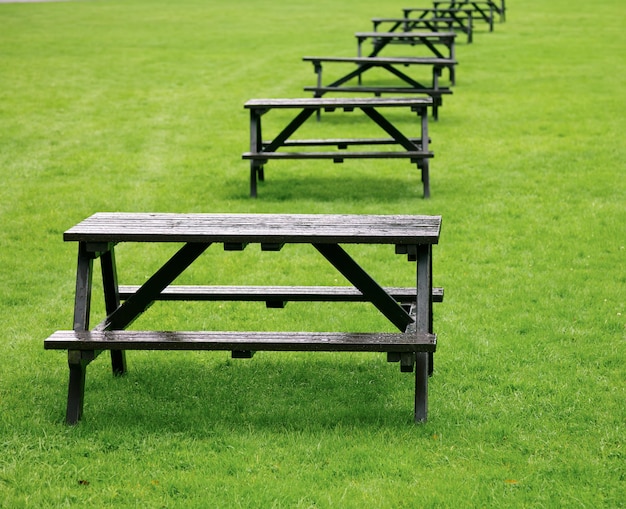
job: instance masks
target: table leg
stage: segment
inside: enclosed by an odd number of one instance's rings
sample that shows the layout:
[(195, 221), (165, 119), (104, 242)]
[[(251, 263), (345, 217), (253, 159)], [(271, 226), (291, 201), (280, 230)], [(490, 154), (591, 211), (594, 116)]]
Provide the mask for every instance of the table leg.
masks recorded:
[(415, 381), (415, 403), (414, 418), (415, 422), (424, 422), (427, 420), (428, 406), (428, 380), (429, 362), (428, 353), (424, 352), (416, 352)]
[[(427, 108), (422, 108), (419, 112), (421, 119), (421, 128), (422, 150), (428, 153), (429, 147), (429, 140), (428, 117)], [(423, 161), (422, 170), (423, 194), (425, 198), (430, 198), (429, 160), (428, 157)], [(433, 98), (434, 103), (437, 98)]]
[[(112, 244), (109, 250), (105, 252), (101, 255), (101, 267), (105, 305), (107, 316), (112, 314), (120, 305), (120, 301), (118, 289), (118, 282), (114, 248)], [(127, 371), (125, 350), (111, 350), (111, 354), (112, 370), (114, 375), (122, 375)]]
[[(432, 245), (419, 245), (417, 249), (417, 287), (416, 310), (416, 320), (415, 324), (417, 332), (432, 332)], [(432, 374), (433, 364), (433, 354), (426, 352), (418, 352), (416, 356), (415, 418), (416, 423), (427, 420), (428, 400), (428, 377)]]
[[(323, 83), (322, 76), (323, 69), (321, 61), (313, 61), (314, 71), (316, 75), (316, 83), (318, 91), (315, 92), (314, 95), (315, 98), (323, 96), (323, 93), (319, 90)], [(321, 119), (321, 109), (318, 109), (316, 113), (316, 120), (319, 122)]]
[[(433, 120), (438, 121), (438, 108), (441, 103), (441, 94), (432, 95)], [(438, 91), (439, 89), (439, 78), (442, 73), (442, 68), (434, 66), (433, 69), (433, 77), (432, 84), (433, 90)]]
[[(79, 243), (74, 310), (74, 330), (81, 331), (88, 330), (89, 326), (93, 270), (93, 261), (96, 253), (88, 251), (85, 243)], [(84, 400), (85, 377), (87, 365), (96, 357), (95, 352), (69, 350), (68, 355), (69, 379), (66, 412), (66, 424), (75, 424), (81, 419)]]
[[(262, 138), (261, 117), (262, 113), (252, 108), (250, 111), (250, 152), (257, 154), (262, 151)], [(263, 163), (253, 159), (250, 159), (250, 197), (257, 197), (257, 178), (262, 181), (264, 180)]]
[[(449, 78), (452, 86), (456, 84), (456, 66), (452, 64), (449, 68)], [(455, 41), (451, 40), (449, 44), (449, 58), (453, 60), (457, 59), (456, 58)]]
[(85, 382), (87, 365), (97, 356), (94, 351), (68, 351), (68, 362), (70, 374), (69, 375), (68, 394), (66, 414), (66, 423), (71, 425), (75, 424), (81, 419), (83, 411)]
[(88, 330), (89, 326), (92, 284), (94, 253), (87, 251), (87, 247), (84, 243), (80, 243), (78, 251), (77, 272), (76, 281), (74, 311), (74, 330)]

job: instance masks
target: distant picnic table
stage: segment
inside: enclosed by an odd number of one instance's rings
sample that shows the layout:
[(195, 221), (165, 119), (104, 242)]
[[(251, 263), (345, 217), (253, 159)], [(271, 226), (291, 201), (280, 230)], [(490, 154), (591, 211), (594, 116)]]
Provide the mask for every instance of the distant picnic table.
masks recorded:
[[(357, 40), (357, 57), (363, 56), (363, 43), (368, 40), (371, 40), (373, 49), (366, 57), (377, 57), (386, 46), (397, 44), (415, 46), (422, 46), (428, 49), (434, 58), (447, 59), (456, 63), (455, 41), (457, 33), (451, 32), (417, 32), (413, 31), (405, 32), (381, 32), (371, 31), (369, 32), (358, 32), (354, 34)], [(455, 85), (455, 65), (449, 65), (449, 71), (451, 84)]]
[(473, 17), (471, 9), (459, 8), (446, 9), (442, 8), (413, 8), (404, 10), (409, 14), (405, 14), (401, 17), (376, 17), (371, 20), (373, 24), (373, 31), (380, 31), (391, 32), (400, 31), (405, 32), (430, 30), (434, 32), (451, 31), (457, 31), (467, 35), (467, 43), (473, 43)]
[[(317, 77), (317, 85), (304, 87), (305, 91), (313, 92), (314, 97), (318, 98), (330, 93), (369, 93), (379, 97), (383, 94), (389, 94), (405, 96), (427, 96), (432, 99), (431, 104), (434, 119), (438, 120), (438, 110), (442, 103), (442, 95), (452, 93), (450, 87), (441, 87), (439, 81), (444, 69), (450, 69), (450, 75), (454, 77), (454, 67), (457, 63), (455, 59), (436, 57), (392, 57), (370, 56), (365, 57), (329, 56), (305, 56), (302, 60), (311, 62)], [(382, 84), (375, 82), (364, 84), (364, 75), (376, 70), (381, 70), (399, 80), (397, 85)], [(338, 73), (340, 77), (324, 82), (324, 68), (329, 65), (344, 67), (350, 65), (351, 71)], [(430, 74), (429, 81), (425, 81), (424, 76), (409, 75), (408, 68), (413, 69), (419, 68), (424, 69)]]
[(497, 2), (493, 0), (435, 0), (433, 4), (435, 8), (439, 8), (440, 6), (444, 6), (447, 8), (470, 8), (481, 18), (488, 23), (493, 24), (494, 14), (498, 14), (500, 22), (504, 22), (506, 18), (506, 11), (505, 0), (501, 0)]
[[(243, 153), (242, 158), (250, 161), (250, 197), (257, 197), (257, 181), (265, 179), (265, 167), (269, 160), (322, 159), (340, 163), (350, 159), (407, 159), (420, 170), (424, 197), (428, 198), (430, 194), (429, 159), (434, 155), (429, 149), (428, 119), (427, 110), (432, 103), (429, 97), (419, 98), (309, 98), (251, 99), (243, 105), (250, 113), (250, 151)], [(356, 110), (360, 111), (386, 134), (385, 138), (360, 137), (355, 133), (356, 125), (350, 124), (350, 135), (340, 138), (293, 139), (292, 135), (312, 116), (321, 112), (351, 113)], [(262, 118), (272, 112), (282, 110), (294, 111), (294, 117), (277, 133), (267, 137), (262, 127)], [(407, 110), (417, 116), (416, 132), (412, 134), (402, 132), (382, 111), (389, 110)], [(381, 150), (380, 146), (398, 146), (400, 150)]]

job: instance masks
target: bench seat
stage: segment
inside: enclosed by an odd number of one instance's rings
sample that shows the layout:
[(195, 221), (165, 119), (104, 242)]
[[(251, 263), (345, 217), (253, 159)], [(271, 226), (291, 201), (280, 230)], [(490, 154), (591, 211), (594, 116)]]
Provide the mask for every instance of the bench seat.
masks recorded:
[[(413, 31), (403, 32), (390, 32), (370, 31), (368, 32), (356, 32), (354, 36), (360, 38), (401, 39), (405, 39), (410, 42), (420, 44), (420, 39), (432, 39), (436, 40), (449, 39), (455, 39), (457, 34), (454, 32), (417, 32)], [(385, 20), (389, 18), (381, 18)]]
[(292, 109), (294, 108), (333, 111), (337, 109), (341, 109), (345, 111), (352, 111), (358, 108), (399, 107), (403, 107), (418, 108), (430, 105), (430, 99), (424, 98), (275, 98), (263, 99), (250, 99), (244, 104), (244, 108), (249, 109)]
[[(362, 302), (366, 301), (361, 291), (354, 287), (344, 286), (201, 286), (169, 285), (160, 294), (158, 300), (171, 301), (185, 301), (189, 300), (200, 301), (228, 301), (291, 302)], [(415, 301), (417, 292), (415, 287), (389, 287), (384, 290), (400, 303), (410, 303)], [(128, 285), (120, 285), (119, 290), (120, 299), (125, 300), (138, 291), (139, 286)], [(444, 288), (434, 287), (432, 293), (432, 302), (443, 302), (444, 296)]]
[[(381, 145), (396, 144), (397, 142), (390, 138), (364, 138), (360, 139), (354, 138), (331, 138), (327, 139), (317, 139), (295, 140), (287, 140), (281, 144), (285, 147), (306, 146), (336, 146), (339, 148), (346, 148), (352, 145)], [(419, 146), (422, 142), (421, 138), (406, 138)], [(269, 146), (271, 142), (267, 141), (262, 141), (263, 148)]]
[(338, 152), (260, 152), (258, 153), (246, 152), (241, 155), (243, 159), (250, 160), (265, 161), (271, 159), (281, 160), (294, 159), (331, 159), (335, 162), (341, 162), (345, 159), (410, 159), (413, 161), (419, 161), (426, 158), (430, 158), (434, 157), (433, 152), (413, 151), (394, 152), (390, 151), (369, 152), (352, 151)]
[(305, 86), (303, 90), (317, 93), (338, 92), (363, 93), (372, 93), (376, 95), (384, 93), (401, 94), (419, 94), (431, 96), (435, 96), (448, 95), (453, 93), (452, 89), (448, 87), (434, 88), (426, 88), (422, 89), (411, 87), (374, 86), (346, 86), (342, 85), (341, 87), (319, 86)]
[(285, 332), (255, 332), (189, 331), (178, 332), (168, 331), (137, 331), (127, 330), (105, 331), (83, 331), (61, 330), (55, 332), (43, 342), (46, 349), (94, 351), (111, 350), (210, 350), (233, 351), (329, 351), (364, 352), (390, 352), (405, 353), (432, 352), (436, 351), (436, 338), (434, 334), (413, 332), (399, 333)]
[(452, 66), (457, 64), (456, 59), (433, 57), (367, 57), (363, 56), (357, 57), (315, 56), (305, 56), (302, 61), (321, 62), (339, 62), (360, 64), (373, 65), (385, 65), (389, 64), (412, 65), (432, 65), (442, 67)]

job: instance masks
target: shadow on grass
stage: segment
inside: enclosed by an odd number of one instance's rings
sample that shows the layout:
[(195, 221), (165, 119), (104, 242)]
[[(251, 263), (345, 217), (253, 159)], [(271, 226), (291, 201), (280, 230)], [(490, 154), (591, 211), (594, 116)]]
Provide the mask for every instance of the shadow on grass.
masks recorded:
[[(351, 162), (349, 161), (338, 167), (340, 171), (331, 172), (326, 167), (319, 176), (312, 173), (313, 167), (303, 171), (294, 167), (289, 168), (280, 164), (271, 165), (265, 170), (266, 180), (258, 183), (258, 200), (266, 202), (279, 202), (305, 199), (319, 202), (372, 201), (386, 203), (396, 203), (403, 200), (423, 197), (423, 189), (419, 170), (407, 163), (397, 176), (383, 177), (371, 174), (373, 170), (366, 170), (354, 167), (350, 168)], [(249, 176), (244, 170), (238, 179), (229, 181), (225, 187), (228, 199), (242, 199), (249, 198)], [(393, 171), (384, 167), (385, 172)], [(328, 161), (327, 165), (333, 165)]]
[[(412, 425), (414, 374), (400, 373), (398, 365), (387, 363), (383, 354), (287, 354), (260, 352), (252, 359), (230, 359), (227, 353), (186, 352), (128, 352), (129, 373), (119, 379), (111, 375), (107, 356), (103, 355), (88, 368), (83, 423), (89, 429), (117, 427), (129, 431), (184, 433), (193, 436), (204, 436), (216, 429), (261, 429), (269, 431), (330, 429), (338, 426), (355, 427), (403, 427)], [(62, 380), (54, 391), (55, 397), (48, 399), (46, 413), (64, 414), (66, 380)]]

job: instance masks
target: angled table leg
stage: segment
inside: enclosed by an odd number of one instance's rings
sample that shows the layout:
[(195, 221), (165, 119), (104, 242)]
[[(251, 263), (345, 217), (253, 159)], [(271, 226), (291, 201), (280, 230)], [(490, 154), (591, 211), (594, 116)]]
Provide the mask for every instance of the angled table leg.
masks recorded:
[[(112, 245), (109, 250), (101, 254), (101, 267), (105, 305), (107, 316), (112, 314), (120, 305), (120, 301), (118, 289), (118, 281), (116, 268), (114, 247)], [(125, 350), (110, 350), (113, 374), (119, 376), (127, 372)]]
[[(97, 254), (88, 250), (85, 243), (79, 243), (78, 254), (74, 314), (74, 330), (81, 331), (87, 330), (89, 326), (93, 271), (93, 261)], [(68, 355), (69, 378), (66, 414), (66, 424), (75, 424), (81, 419), (83, 408), (86, 371), (87, 366), (98, 354), (93, 351), (77, 351), (69, 350)]]
[(100, 330), (122, 330), (129, 326), (133, 321), (151, 306), (158, 297), (163, 289), (169, 285), (210, 246), (211, 242), (187, 242), (130, 297), (103, 320), (96, 328)]
[(361, 291), (366, 298), (392, 323), (401, 331), (405, 331), (408, 325), (413, 323), (413, 319), (402, 307), (398, 302), (394, 299), (355, 262), (343, 248), (337, 244), (313, 244), (316, 249), (343, 275), (357, 288)]
[[(250, 111), (250, 151), (253, 153), (258, 153), (262, 151), (262, 138), (261, 117), (263, 112), (258, 111), (253, 108)], [(257, 197), (257, 180), (264, 181), (263, 163), (252, 159), (250, 161), (250, 197)]]
[[(422, 150), (427, 152), (429, 149), (429, 140), (428, 117), (426, 108), (422, 108), (418, 113), (421, 118), (421, 128), (422, 146)], [(430, 197), (430, 189), (429, 166), (429, 160), (424, 158), (422, 169), (423, 195), (425, 199)]]

